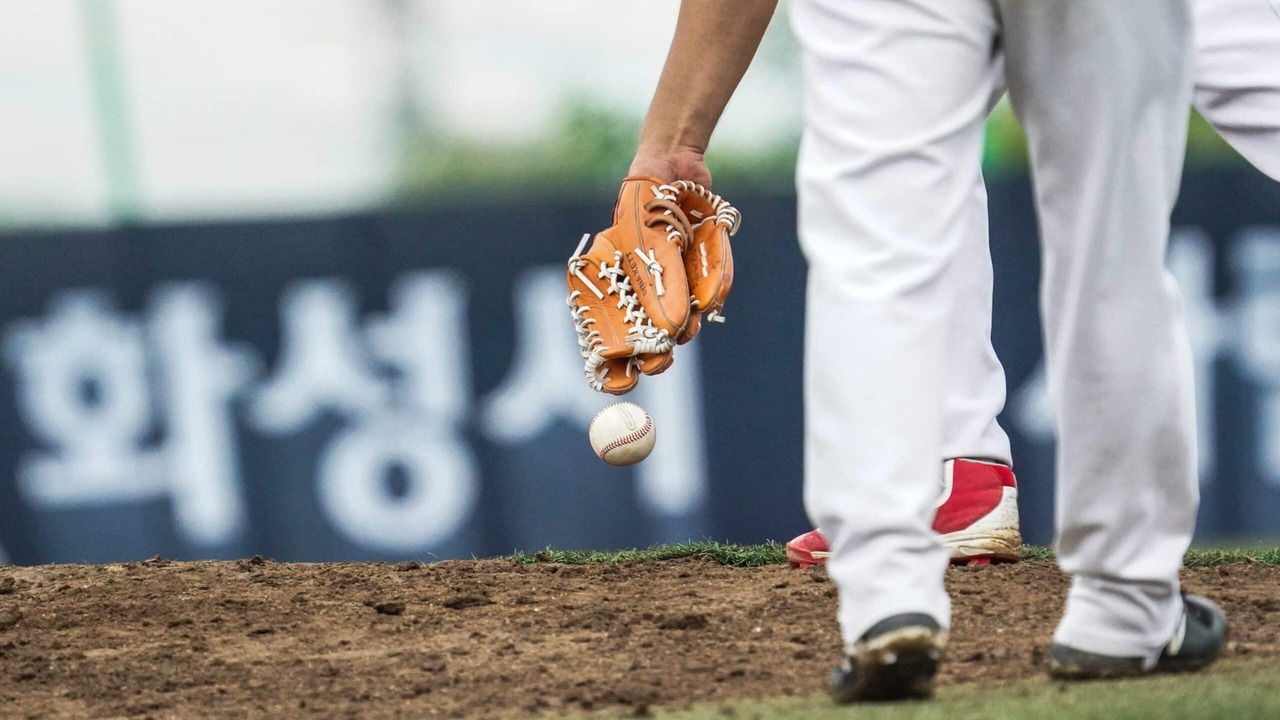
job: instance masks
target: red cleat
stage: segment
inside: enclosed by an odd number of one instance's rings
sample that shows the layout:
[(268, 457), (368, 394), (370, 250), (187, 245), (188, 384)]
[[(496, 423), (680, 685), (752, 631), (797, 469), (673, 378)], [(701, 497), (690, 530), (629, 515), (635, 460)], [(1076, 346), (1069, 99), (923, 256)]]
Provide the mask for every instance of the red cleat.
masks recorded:
[(803, 569), (824, 564), (830, 555), (828, 543), (818, 530), (812, 530), (790, 541), (786, 546), (786, 556), (792, 569)]
[[(944, 462), (944, 485), (932, 528), (938, 532), (949, 549), (953, 564), (987, 565), (993, 562), (1017, 562), (1021, 557), (1021, 540), (1018, 515), (1016, 478), (1010, 468), (1001, 464), (972, 460), (958, 459)], [(830, 554), (829, 544), (817, 529), (792, 539), (786, 546), (787, 558), (792, 568), (805, 568), (825, 564)]]

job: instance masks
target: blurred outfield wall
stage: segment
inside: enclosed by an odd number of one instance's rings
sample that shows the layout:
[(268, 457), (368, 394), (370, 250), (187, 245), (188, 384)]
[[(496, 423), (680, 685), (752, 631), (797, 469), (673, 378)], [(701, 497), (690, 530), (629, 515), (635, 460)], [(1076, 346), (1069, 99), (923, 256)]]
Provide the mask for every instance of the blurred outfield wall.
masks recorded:
[[(799, 504), (802, 263), (794, 240), (792, 191), (799, 102), (795, 45), (781, 12), (718, 131), (709, 157), (719, 190), (739, 204), (748, 219), (738, 245), (740, 272), (727, 326), (711, 328), (667, 375), (639, 391), (660, 424), (660, 451), (636, 471), (609, 471), (589, 454), (584, 426), (605, 400), (582, 385), (560, 288), (563, 260), (582, 231), (599, 229), (632, 152), (678, 3), (619, 4), (580, 0), (222, 0), (0, 0), (0, 530), (0, 556), (23, 562), (263, 554), (283, 559), (456, 557), (542, 547), (619, 547), (704, 537), (750, 542), (789, 538), (807, 525)], [(1275, 489), (1280, 487), (1280, 369), (1276, 186), (1247, 169), (1203, 122), (1193, 117), (1188, 169), (1171, 261), (1186, 289), (1201, 376), (1205, 535), (1278, 535)], [(1046, 543), (1050, 534), (1051, 431), (1039, 371), (1035, 249), (1023, 138), (1006, 105), (988, 123), (986, 155), (998, 276), (996, 342), (1010, 370), (1009, 410), (1029, 540)]]
[[(645, 379), (634, 399), (652, 411), (660, 433), (656, 455), (633, 470), (608, 469), (588, 449), (585, 425), (610, 399), (585, 388), (563, 296), (563, 262), (582, 231), (601, 227), (609, 211), (601, 204), (533, 202), (311, 220), (134, 226), (111, 230), (12, 234), (0, 242), (0, 544), (15, 563), (264, 554), (282, 560), (385, 559), (487, 555), (548, 546), (610, 548), (703, 538), (748, 542), (785, 540), (807, 528), (801, 507), (801, 374), (803, 265), (794, 236), (794, 200), (739, 192), (729, 187), (746, 220), (735, 242), (739, 270), (725, 325), (709, 328), (663, 377)], [(1204, 502), (1199, 537), (1275, 536), (1280, 517), (1280, 187), (1250, 170), (1189, 171), (1177, 213), (1170, 262), (1184, 289), (1198, 373)], [(1051, 539), (1052, 431), (1040, 365), (1037, 305), (1038, 253), (1029, 187), (1024, 178), (994, 181), (989, 196), (997, 288), (994, 342), (1007, 367), (1010, 393), (1004, 421), (1013, 438), (1027, 540), (1043, 544)]]

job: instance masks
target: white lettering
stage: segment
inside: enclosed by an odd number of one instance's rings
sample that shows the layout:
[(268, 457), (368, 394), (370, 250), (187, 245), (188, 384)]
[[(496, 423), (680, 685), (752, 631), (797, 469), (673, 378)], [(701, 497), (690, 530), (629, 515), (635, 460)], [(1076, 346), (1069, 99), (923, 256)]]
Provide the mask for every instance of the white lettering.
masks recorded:
[[(481, 427), (495, 441), (515, 445), (534, 441), (559, 420), (585, 431), (596, 412), (614, 399), (591, 390), (582, 378), (582, 366), (565, 302), (564, 270), (554, 266), (529, 270), (520, 277), (515, 290), (518, 332), (516, 353), (505, 381), (482, 404)], [(707, 491), (698, 349), (696, 343), (678, 347), (678, 360), (660, 377), (643, 379), (631, 398), (649, 410), (659, 428), (659, 441), (652, 455), (636, 468), (641, 505), (660, 517), (691, 514), (703, 508)]]

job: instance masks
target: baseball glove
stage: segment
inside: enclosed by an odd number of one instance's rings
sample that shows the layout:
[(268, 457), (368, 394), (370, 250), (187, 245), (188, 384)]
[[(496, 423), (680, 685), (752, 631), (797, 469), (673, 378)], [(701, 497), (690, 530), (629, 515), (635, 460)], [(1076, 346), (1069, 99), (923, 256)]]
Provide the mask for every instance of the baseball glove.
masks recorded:
[(690, 321), (677, 341), (682, 344), (696, 336), (703, 321), (721, 323), (725, 321), (722, 311), (733, 282), (733, 262), (729, 238), (734, 235), (740, 222), (740, 213), (722, 198), (697, 183), (682, 180), (675, 183), (680, 207), (692, 224), (690, 241), (684, 253), (685, 267), (691, 295)]
[[(567, 266), (568, 299), (588, 382), (595, 390), (620, 395), (632, 390), (641, 374), (658, 374), (671, 365), (674, 346), (695, 335), (703, 317), (717, 319), (732, 281), (732, 262), (728, 238), (737, 228), (739, 213), (721, 199), (695, 183), (681, 181), (669, 186), (649, 177), (625, 178), (614, 210), (613, 225), (592, 237), (585, 234)], [(690, 214), (699, 222), (690, 225)]]

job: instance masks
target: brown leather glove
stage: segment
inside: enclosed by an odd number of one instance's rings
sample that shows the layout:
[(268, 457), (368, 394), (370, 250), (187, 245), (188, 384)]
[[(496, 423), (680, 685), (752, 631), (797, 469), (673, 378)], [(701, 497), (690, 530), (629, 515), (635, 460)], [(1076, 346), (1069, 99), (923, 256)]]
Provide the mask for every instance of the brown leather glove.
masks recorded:
[[(597, 234), (584, 253), (591, 235), (585, 235), (567, 266), (568, 298), (588, 382), (595, 390), (621, 395), (636, 386), (639, 374), (658, 374), (671, 365), (674, 345), (693, 337), (703, 317), (716, 322), (732, 282), (732, 260), (728, 239), (736, 230), (740, 215), (722, 199), (693, 182), (682, 181), (670, 186), (648, 177), (625, 178), (614, 211), (614, 225)], [(697, 218), (697, 226), (690, 225), (688, 212)]]

